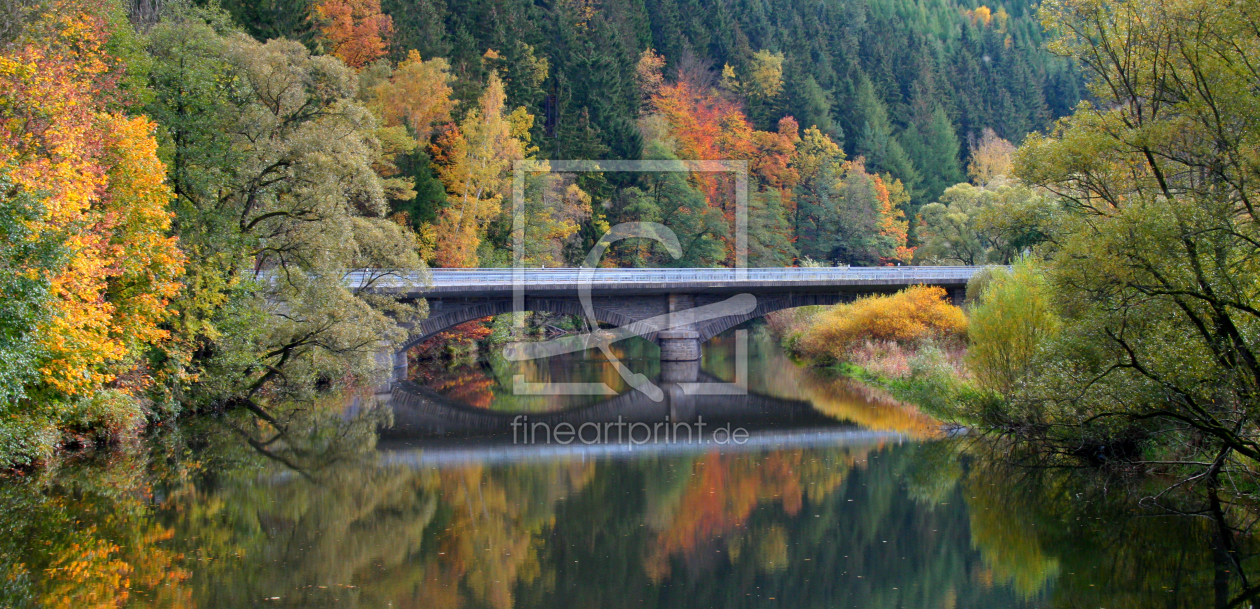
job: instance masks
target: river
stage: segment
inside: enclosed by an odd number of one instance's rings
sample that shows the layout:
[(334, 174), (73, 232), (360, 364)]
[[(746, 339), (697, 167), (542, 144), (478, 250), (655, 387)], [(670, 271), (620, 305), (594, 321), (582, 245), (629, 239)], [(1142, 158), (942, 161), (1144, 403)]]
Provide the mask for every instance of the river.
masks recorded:
[[(70, 458), (49, 468), (0, 477), (0, 606), (529, 608), (752, 607), (834, 608), (1163, 607), (1246, 606), (1255, 549), (1248, 513), (1220, 497), (1164, 493), (1171, 481), (1016, 463), (997, 442), (968, 436), (950, 437), (936, 421), (882, 391), (793, 364), (768, 333), (754, 325), (747, 336), (747, 370), (739, 366), (740, 341), (732, 331), (709, 342), (700, 367), (661, 365), (646, 342), (620, 344), (611, 354), (662, 392), (659, 402), (633, 390), (598, 349), (519, 364), (494, 356), (457, 366), (416, 368), (410, 384), (290, 408), (273, 425), (242, 413), (191, 420), (129, 439), (116, 449)], [(602, 385), (621, 395), (562, 395), (545, 383)], [(665, 421), (690, 435), (634, 434)]]

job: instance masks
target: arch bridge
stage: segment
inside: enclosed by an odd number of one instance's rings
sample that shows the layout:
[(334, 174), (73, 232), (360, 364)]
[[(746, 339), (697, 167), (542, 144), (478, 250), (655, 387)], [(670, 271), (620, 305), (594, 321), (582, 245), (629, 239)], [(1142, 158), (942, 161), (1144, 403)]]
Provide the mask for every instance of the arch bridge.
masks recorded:
[[(684, 361), (700, 359), (700, 344), (727, 329), (778, 310), (810, 305), (827, 305), (848, 302), (862, 296), (892, 293), (913, 285), (942, 286), (955, 304), (963, 304), (967, 281), (982, 267), (861, 267), (708, 269), (588, 269), (566, 268), (540, 269), (435, 269), (422, 273), (381, 278), (379, 272), (371, 275), (372, 290), (429, 302), (429, 317), (418, 322), (410, 340), (396, 348), (395, 365), (405, 365), (405, 351), (440, 332), (461, 323), (518, 310), (584, 316), (624, 330), (623, 334), (638, 334), (661, 345), (663, 361)], [(368, 284), (368, 271), (351, 274), (350, 283)]]

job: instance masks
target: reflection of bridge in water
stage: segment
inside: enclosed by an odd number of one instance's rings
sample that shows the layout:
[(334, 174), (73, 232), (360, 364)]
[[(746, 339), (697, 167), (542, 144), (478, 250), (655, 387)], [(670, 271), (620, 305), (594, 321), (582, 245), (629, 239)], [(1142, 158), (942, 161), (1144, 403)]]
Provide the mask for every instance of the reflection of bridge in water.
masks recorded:
[[(808, 402), (782, 399), (740, 391), (700, 370), (700, 361), (663, 362), (659, 385), (665, 396), (662, 401), (655, 401), (641, 391), (631, 390), (595, 404), (560, 411), (528, 413), (493, 411), (469, 406), (414, 383), (404, 381), (393, 385), (389, 399), (393, 412), (393, 425), (381, 433), (386, 437), (429, 435), (489, 436), (514, 433), (513, 422), (527, 421), (531, 424), (554, 426), (567, 423), (576, 427), (584, 423), (641, 422), (651, 424), (668, 422), (737, 422), (751, 426), (794, 426), (836, 424), (835, 420), (820, 413)], [(696, 388), (707, 386), (725, 388), (723, 394), (709, 394)]]
[[(393, 413), (393, 425), (381, 431), (381, 447), (388, 452), (382, 457), (389, 462), (440, 464), (474, 461), (511, 461), (523, 458), (592, 457), (703, 450), (754, 450), (769, 447), (820, 445), (868, 445), (907, 439), (902, 433), (868, 430), (848, 422), (841, 422), (818, 411), (807, 401), (782, 399), (750, 393), (706, 394), (695, 387), (732, 387), (699, 370), (699, 362), (675, 362), (665, 365), (658, 383), (666, 397), (659, 402), (634, 389), (600, 402), (563, 411), (526, 413), (493, 411), (472, 407), (411, 382), (395, 383), (388, 399)], [(526, 442), (525, 428), (554, 430), (566, 423), (572, 430), (600, 428), (604, 434), (562, 443), (535, 431), (532, 441)], [(645, 440), (648, 428), (686, 424), (692, 430), (642, 441), (609, 426), (638, 424)], [(747, 440), (737, 444), (728, 440), (716, 441), (713, 431), (722, 428), (747, 430)]]
[(640, 391), (632, 390), (597, 404), (557, 412), (519, 413), (496, 412), (468, 406), (409, 382), (401, 382), (391, 394), (394, 424), (381, 433), (386, 437), (425, 435), (490, 435), (511, 434), (513, 420), (520, 422), (522, 415), (529, 424), (556, 426), (564, 422), (576, 426), (586, 423), (642, 422), (646, 423), (711, 421), (719, 423), (734, 422), (768, 425), (803, 425), (836, 424), (835, 420), (817, 412), (808, 402), (787, 400), (753, 394), (735, 395), (688, 395), (680, 391), (666, 391), (666, 399), (657, 403)]

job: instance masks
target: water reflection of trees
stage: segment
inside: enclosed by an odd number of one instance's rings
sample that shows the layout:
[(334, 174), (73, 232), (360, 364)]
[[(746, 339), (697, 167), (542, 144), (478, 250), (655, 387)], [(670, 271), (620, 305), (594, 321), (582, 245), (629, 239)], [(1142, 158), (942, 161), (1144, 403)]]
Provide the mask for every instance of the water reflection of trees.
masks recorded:
[[(941, 436), (941, 424), (911, 405), (898, 402), (885, 391), (846, 378), (798, 365), (786, 356), (772, 333), (755, 328), (749, 335), (748, 387), (751, 392), (776, 398), (809, 402), (818, 410), (829, 416), (875, 430), (900, 432), (916, 439), (932, 438)], [(733, 380), (736, 371), (734, 334), (723, 334), (706, 343), (703, 364), (705, 370), (724, 380)]]
[(1093, 470), (1029, 467), (1015, 463), (1009, 453), (992, 444), (980, 443), (971, 446), (967, 473), (956, 478), (968, 500), (973, 542), (980, 550), (995, 582), (1009, 583), (1026, 596), (1047, 595), (1047, 604), (1058, 607), (1247, 607), (1259, 593), (1256, 560), (1257, 540), (1252, 533), (1257, 508), (1245, 499), (1229, 498), (1212, 489), (1168, 493), (1168, 480), (1112, 476)]
[(703, 453), (610, 461), (556, 461), (425, 469), (379, 465), (369, 422), (383, 415), (364, 403), (355, 416), (318, 405), (286, 411), (272, 423), (237, 418), (153, 437), (148, 447), (5, 480), (0, 486), (1, 606), (227, 607), (260, 605), (302, 607), (685, 607), (704, 606), (1019, 607), (1224, 607), (1245, 605), (1254, 568), (1253, 507), (1222, 495), (1165, 493), (1156, 507), (1139, 501), (1159, 489), (1094, 471), (1030, 468), (1012, 464), (1004, 448), (973, 440), (865, 448), (790, 449), (740, 454)]
[(190, 575), (189, 565), (171, 543), (177, 532), (159, 521), (153, 509), (154, 492), (139, 453), (119, 453), (102, 460), (62, 462), (55, 468), (22, 474), (9, 474), (0, 479), (0, 607), (100, 608), (121, 606), (129, 602), (138, 606), (193, 607), (192, 596), (184, 584)]

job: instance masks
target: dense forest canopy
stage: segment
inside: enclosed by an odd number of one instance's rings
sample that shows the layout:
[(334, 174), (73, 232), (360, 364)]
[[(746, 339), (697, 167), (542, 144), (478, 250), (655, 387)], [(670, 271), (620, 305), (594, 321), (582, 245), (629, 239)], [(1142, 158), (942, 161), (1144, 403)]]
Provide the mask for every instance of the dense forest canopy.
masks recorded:
[[(640, 110), (631, 76), (642, 52), (649, 47), (664, 56), (666, 75), (710, 73), (715, 82), (726, 64), (745, 77), (757, 69), (758, 51), (779, 55), (783, 89), (768, 99), (749, 94), (748, 111), (757, 129), (770, 129), (781, 116), (794, 115), (803, 127), (816, 125), (853, 154), (872, 152), (856, 146), (882, 105), (891, 125), (872, 124), (870, 130), (891, 127), (903, 146), (929, 127), (935, 107), (943, 107), (960, 139), (978, 138), (985, 127), (1016, 143), (1029, 131), (1046, 128), (1050, 119), (1069, 113), (1081, 94), (1079, 77), (1068, 62), (1044, 50), (1045, 32), (1032, 14), (1033, 3), (1019, 1), (983, 6), (978, 3), (941, 0), (827, 0), (816, 3), (748, 1), (734, 3), (662, 0), (581, 2), (383, 0), (381, 10), (393, 20), (391, 56), (399, 61), (414, 49), (424, 58), (447, 57), (462, 87), (455, 97), (470, 104), (488, 73), (484, 52), (497, 50), (509, 75), (508, 106), (524, 106), (535, 116), (548, 116), (534, 128), (545, 158), (571, 158), (588, 152), (573, 132), (585, 114), (611, 158), (637, 158), (641, 150), (630, 127)], [(222, 4), (254, 37), (316, 40), (308, 22), (292, 18), (312, 11), (310, 0), (280, 0), (275, 3), (228, 0)], [(533, 82), (525, 74), (540, 57), (551, 67), (545, 81)], [(864, 99), (862, 88), (869, 80), (876, 99)]]
[[(947, 187), (963, 181), (971, 149), (988, 129), (1017, 144), (1027, 132), (1048, 129), (1053, 119), (1068, 114), (1082, 94), (1081, 78), (1070, 62), (1044, 49), (1046, 35), (1029, 2), (986, 4), (940, 0), (827, 0), (815, 3), (750, 1), (737, 3), (660, 0), (614, 0), (603, 2), (528, 2), (520, 0), (382, 0), (378, 10), (390, 19), (387, 31), (380, 30), (391, 61), (404, 61), (414, 50), (424, 59), (443, 58), (449, 64), (456, 118), (475, 106), (493, 73), (503, 79), (506, 108), (521, 108), (535, 119), (528, 132), (538, 158), (662, 158), (638, 122), (654, 108), (642, 77), (645, 55), (658, 58), (654, 67), (667, 83), (682, 81), (699, 90), (714, 90), (735, 103), (754, 130), (775, 131), (781, 119), (790, 115), (801, 129), (816, 127), (851, 158), (863, 157), (865, 170), (901, 180), (909, 197), (901, 206), (911, 224), (920, 205), (935, 201)], [(245, 29), (260, 40), (280, 36), (303, 40), (314, 49), (333, 50), (312, 19), (295, 19), (293, 15), (316, 14), (328, 5), (347, 4), (373, 13), (365, 2), (293, 0), (226, 0), (223, 5)], [(417, 220), (433, 220), (445, 204), (445, 195), (426, 166), (432, 155), (421, 145), (405, 163), (417, 182), (418, 197), (398, 206)], [(610, 182), (583, 177), (579, 182), (597, 200), (614, 200), (610, 214), (596, 206), (583, 231), (588, 243), (599, 220), (617, 221), (628, 180), (605, 175)], [(802, 255), (857, 264), (875, 263), (879, 257), (848, 256), (843, 250), (862, 246), (801, 243), (809, 239), (789, 230), (798, 248), (776, 246), (780, 253), (763, 261), (768, 265)], [(794, 212), (796, 202), (784, 199), (785, 212)]]

